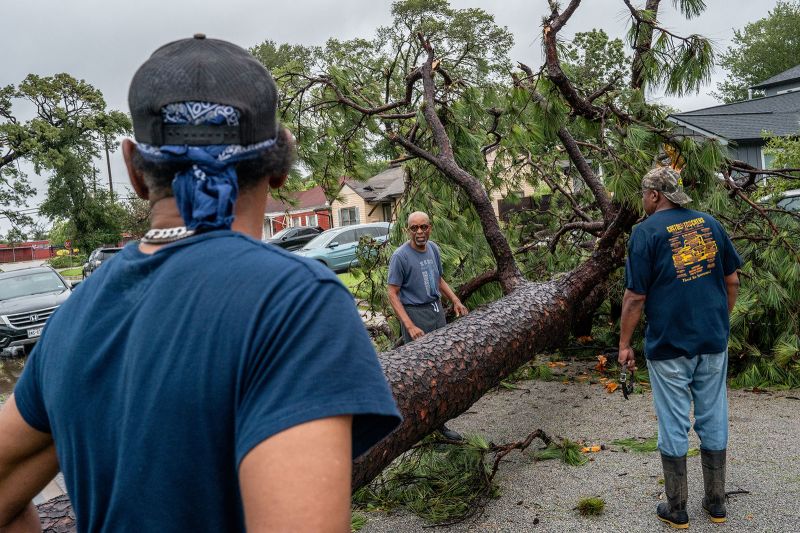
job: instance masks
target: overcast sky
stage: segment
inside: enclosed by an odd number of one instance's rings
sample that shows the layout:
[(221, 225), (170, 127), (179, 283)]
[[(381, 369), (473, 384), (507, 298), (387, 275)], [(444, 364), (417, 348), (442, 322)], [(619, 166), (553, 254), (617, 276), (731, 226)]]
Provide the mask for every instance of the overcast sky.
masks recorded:
[[(155, 48), (167, 42), (201, 32), (248, 47), (266, 40), (320, 46), (329, 38), (347, 39), (372, 36), (376, 27), (389, 24), (391, 0), (292, 0), (286, 1), (242, 0), (141, 0), (126, 2), (103, 0), (3, 0), (2, 16), (0, 86), (19, 83), (29, 72), (45, 76), (63, 72), (84, 79), (102, 91), (110, 108), (127, 111), (127, 88), (133, 73)], [(697, 19), (686, 21), (672, 7), (673, 2), (663, 2), (662, 23), (680, 34), (700, 33), (712, 39), (720, 53), (729, 45), (733, 30), (765, 16), (778, 0), (706, 0), (707, 11)], [(508, 28), (516, 38), (511, 59), (536, 67), (542, 63), (540, 33), (541, 19), (548, 12), (546, 0), (450, 0), (453, 8), (480, 7), (494, 15), (497, 23)], [(567, 39), (576, 32), (602, 27), (611, 37), (623, 37), (630, 14), (621, 0), (585, 0), (559, 35)], [(708, 94), (725, 73), (717, 71), (710, 85), (698, 94), (679, 99), (669, 98), (661, 101), (681, 110), (697, 109), (718, 103)], [(126, 195), (127, 178), (119, 154), (112, 156), (112, 172), (115, 190)], [(27, 203), (34, 208), (42, 201), (46, 186), (46, 177), (32, 176), (32, 183), (40, 193)], [(5, 233), (9, 228), (7, 220), (0, 220), (0, 232)], [(108, 178), (103, 163), (102, 180), (107, 184)], [(644, 4), (643, 0), (634, 0), (634, 5)]]

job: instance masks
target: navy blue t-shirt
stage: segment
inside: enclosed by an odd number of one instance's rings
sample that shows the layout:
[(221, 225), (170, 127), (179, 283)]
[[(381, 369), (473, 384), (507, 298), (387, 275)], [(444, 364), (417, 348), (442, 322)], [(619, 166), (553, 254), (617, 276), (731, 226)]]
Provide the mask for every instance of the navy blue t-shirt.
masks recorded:
[(416, 251), (408, 241), (395, 250), (390, 260), (388, 276), (388, 283), (400, 287), (399, 298), (403, 305), (423, 305), (439, 301), (441, 296), (439, 288), (439, 282), (443, 274), (439, 248), (434, 242), (428, 241), (424, 252)]
[(232, 231), (215, 231), (173, 243), (148, 256), (132, 243), (81, 284), (49, 320), (14, 392), (22, 417), (35, 429), (52, 433), (80, 531), (242, 531), (245, 527), (237, 472), (242, 459), (258, 444), (282, 430), (317, 418), (353, 414), (353, 453), (358, 456), (386, 435), (399, 423), (399, 415), (370, 341), (349, 292), (326, 267)]
[(661, 360), (683, 356), (692, 357), (699, 354), (718, 353), (726, 350), (729, 333), (729, 317), (726, 286), (724, 277), (733, 273), (742, 265), (742, 261), (722, 226), (709, 214), (682, 208), (675, 208), (656, 212), (634, 228), (629, 243), (625, 272), (626, 288), (636, 293), (646, 295), (645, 312), (647, 323), (645, 334), (645, 354), (648, 359)]

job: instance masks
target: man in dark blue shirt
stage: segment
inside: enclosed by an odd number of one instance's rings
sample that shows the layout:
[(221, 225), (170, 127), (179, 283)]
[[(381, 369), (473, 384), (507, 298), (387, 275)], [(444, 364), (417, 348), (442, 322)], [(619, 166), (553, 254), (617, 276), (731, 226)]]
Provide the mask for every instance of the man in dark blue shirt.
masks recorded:
[(61, 468), (80, 531), (292, 531), (350, 531), (351, 458), (360, 455), (395, 428), (400, 418), (372, 346), (349, 292), (326, 267), (260, 242), (267, 191), (284, 184), (293, 159), (293, 138), (276, 120), (277, 90), (270, 74), (243, 48), (199, 35), (160, 47), (133, 77), (129, 97), (136, 141), (123, 142), (123, 152), (134, 190), (152, 204), (151, 227), (139, 243), (131, 243), (80, 286), (50, 318), (13, 394), (0, 413), (0, 526), (39, 527), (31, 499)]
[(683, 208), (691, 200), (683, 190), (679, 174), (671, 168), (652, 169), (642, 180), (643, 207), (648, 217), (634, 228), (629, 242), (619, 348), (619, 362), (631, 370), (636, 368), (631, 338), (644, 309), (647, 320), (645, 335), (645, 351), (659, 427), (658, 442), (664, 472), (667, 501), (658, 505), (657, 517), (677, 528), (688, 528), (686, 458), (688, 450), (689, 412), (693, 401), (695, 420), (694, 428), (700, 439), (705, 491), (703, 505), (713, 522), (724, 522), (726, 517), (724, 498), (725, 469), (728, 432), (728, 411), (726, 387), (729, 314), (735, 304), (739, 283), (737, 273), (742, 261), (721, 225), (708, 214)]

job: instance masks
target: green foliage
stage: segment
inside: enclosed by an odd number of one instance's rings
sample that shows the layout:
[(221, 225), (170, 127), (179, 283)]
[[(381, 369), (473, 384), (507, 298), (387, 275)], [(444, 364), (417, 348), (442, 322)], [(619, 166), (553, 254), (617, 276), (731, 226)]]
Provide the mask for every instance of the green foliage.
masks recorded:
[(720, 57), (719, 64), (729, 72), (728, 78), (717, 86), (718, 92), (715, 96), (727, 103), (744, 100), (748, 98), (748, 87), (758, 84), (784, 71), (797, 65), (800, 54), (800, 2), (780, 0), (773, 9), (763, 18), (748, 24), (743, 29), (735, 30), (731, 45)]
[(613, 445), (621, 446), (624, 452), (628, 450), (639, 453), (651, 453), (658, 450), (657, 443), (657, 434), (649, 438), (644, 439), (638, 438), (630, 438), (620, 439), (612, 441)]
[(114, 245), (122, 239), (122, 225), (126, 215), (124, 208), (117, 202), (115, 196), (104, 190), (100, 190), (93, 194), (85, 187), (86, 171), (89, 163), (83, 154), (67, 151), (53, 176), (48, 181), (48, 196), (40, 207), (40, 214), (53, 219), (69, 219), (70, 227), (74, 232), (70, 237), (79, 249), (92, 249), (102, 245)]
[[(639, 47), (641, 51), (640, 61), (634, 66), (640, 68), (642, 86), (662, 87), (667, 95), (682, 96), (699, 91), (710, 79), (714, 66), (715, 53), (712, 43), (706, 38), (700, 35), (679, 36), (659, 25), (657, 13), (646, 10), (639, 10), (638, 15), (642, 22), (633, 21), (627, 36), (628, 43), (632, 48)], [(682, 12), (689, 18), (699, 15), (706, 8), (702, 0), (685, 0), (678, 3)]]
[(560, 443), (552, 442), (545, 448), (534, 452), (533, 457), (538, 461), (557, 459), (571, 466), (582, 466), (590, 460), (581, 451), (581, 445), (568, 439), (563, 439)]
[(751, 364), (731, 380), (730, 384), (732, 388), (749, 389), (774, 389), (783, 390), (800, 388), (800, 365), (795, 364), (792, 369), (785, 369), (779, 366), (775, 362), (766, 360), (756, 360), (756, 362)]
[(506, 388), (514, 388), (513, 383), (530, 380), (552, 381), (554, 378), (553, 370), (546, 364), (536, 364), (532, 361), (524, 364), (505, 378), (500, 385)]
[(79, 266), (86, 262), (88, 258), (86, 254), (78, 254), (74, 255), (68, 255), (51, 257), (46, 262), (55, 269)]
[(576, 508), (582, 516), (598, 516), (604, 513), (605, 507), (605, 501), (599, 497), (591, 497), (587, 498), (584, 498), (579, 501)]
[(356, 532), (361, 530), (367, 523), (367, 517), (360, 513), (354, 512), (351, 516), (351, 532)]
[(65, 242), (74, 238), (75, 233), (74, 230), (74, 226), (67, 220), (56, 220), (53, 224), (49, 232), (49, 238), (51, 246), (58, 247), (63, 247)]
[(625, 53), (624, 46), (621, 39), (609, 40), (608, 35), (601, 29), (594, 29), (588, 32), (577, 32), (571, 42), (561, 43), (560, 54), (565, 72), (581, 91), (588, 95), (614, 81), (623, 79), (630, 69), (630, 59)]
[[(740, 373), (731, 384), (740, 387), (793, 387), (800, 383), (800, 340), (800, 310), (797, 305), (800, 296), (800, 217), (776, 209), (775, 204), (781, 192), (792, 186), (791, 180), (770, 179), (768, 183), (755, 191), (754, 197), (762, 196), (764, 207), (775, 210), (769, 213), (770, 223), (747, 204), (740, 201), (723, 203), (718, 209), (709, 204), (707, 209), (726, 225), (733, 241), (745, 263), (740, 274), (741, 285), (736, 305), (730, 316), (731, 334), (729, 344), (730, 364), (735, 375)], [(782, 154), (790, 164), (799, 148), (790, 142), (780, 142), (787, 150)]]
[(150, 203), (146, 200), (136, 197), (131, 197), (121, 202), (121, 206), (124, 211), (124, 215), (120, 225), (122, 231), (128, 233), (135, 238), (140, 238), (149, 230), (151, 209)]
[(429, 436), (386, 470), (370, 484), (356, 491), (352, 498), (355, 508), (363, 510), (392, 510), (399, 507), (406, 509), (435, 524), (440, 524), (464, 519), (476, 512), (487, 498), (495, 497), (499, 494), (497, 487), (490, 478), (491, 471), (485, 460), (490, 445), (479, 436), (469, 436), (462, 445), (442, 445), (433, 437)]

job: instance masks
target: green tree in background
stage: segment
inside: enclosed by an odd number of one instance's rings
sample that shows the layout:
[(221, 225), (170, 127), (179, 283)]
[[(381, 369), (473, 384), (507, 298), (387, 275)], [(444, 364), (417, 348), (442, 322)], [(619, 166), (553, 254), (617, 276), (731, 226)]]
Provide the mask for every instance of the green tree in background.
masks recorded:
[(719, 64), (728, 71), (728, 78), (717, 85), (718, 92), (714, 96), (728, 103), (748, 99), (748, 88), (799, 64), (800, 64), (800, 2), (794, 1), (779, 1), (773, 10), (765, 17), (747, 25), (741, 30), (734, 30), (733, 44), (720, 56)]
[[(86, 82), (62, 73), (47, 77), (30, 74), (17, 87), (8, 86), (0, 90), (0, 111), (4, 120), (0, 125), (0, 146), (5, 153), (0, 165), (0, 176), (16, 177), (17, 183), (26, 183), (15, 162), (22, 160), (32, 163), (36, 172), (49, 174), (47, 197), (38, 212), (52, 220), (65, 219), (70, 221), (75, 231), (73, 239), (78, 246), (85, 249), (101, 244), (118, 242), (120, 234), (120, 209), (111, 195), (103, 191), (95, 193), (92, 186), (94, 174), (93, 160), (113, 149), (119, 136), (130, 132), (131, 124), (126, 114), (107, 109), (101, 92)], [(12, 106), (14, 98), (26, 101), (36, 109), (33, 118), (25, 121), (13, 115)], [(3, 201), (2, 184), (0, 180), (0, 206)]]
[(122, 227), (124, 231), (129, 233), (133, 238), (138, 239), (142, 237), (150, 228), (150, 221), (151, 207), (149, 201), (133, 196), (126, 199), (121, 204), (125, 214), (122, 221)]

